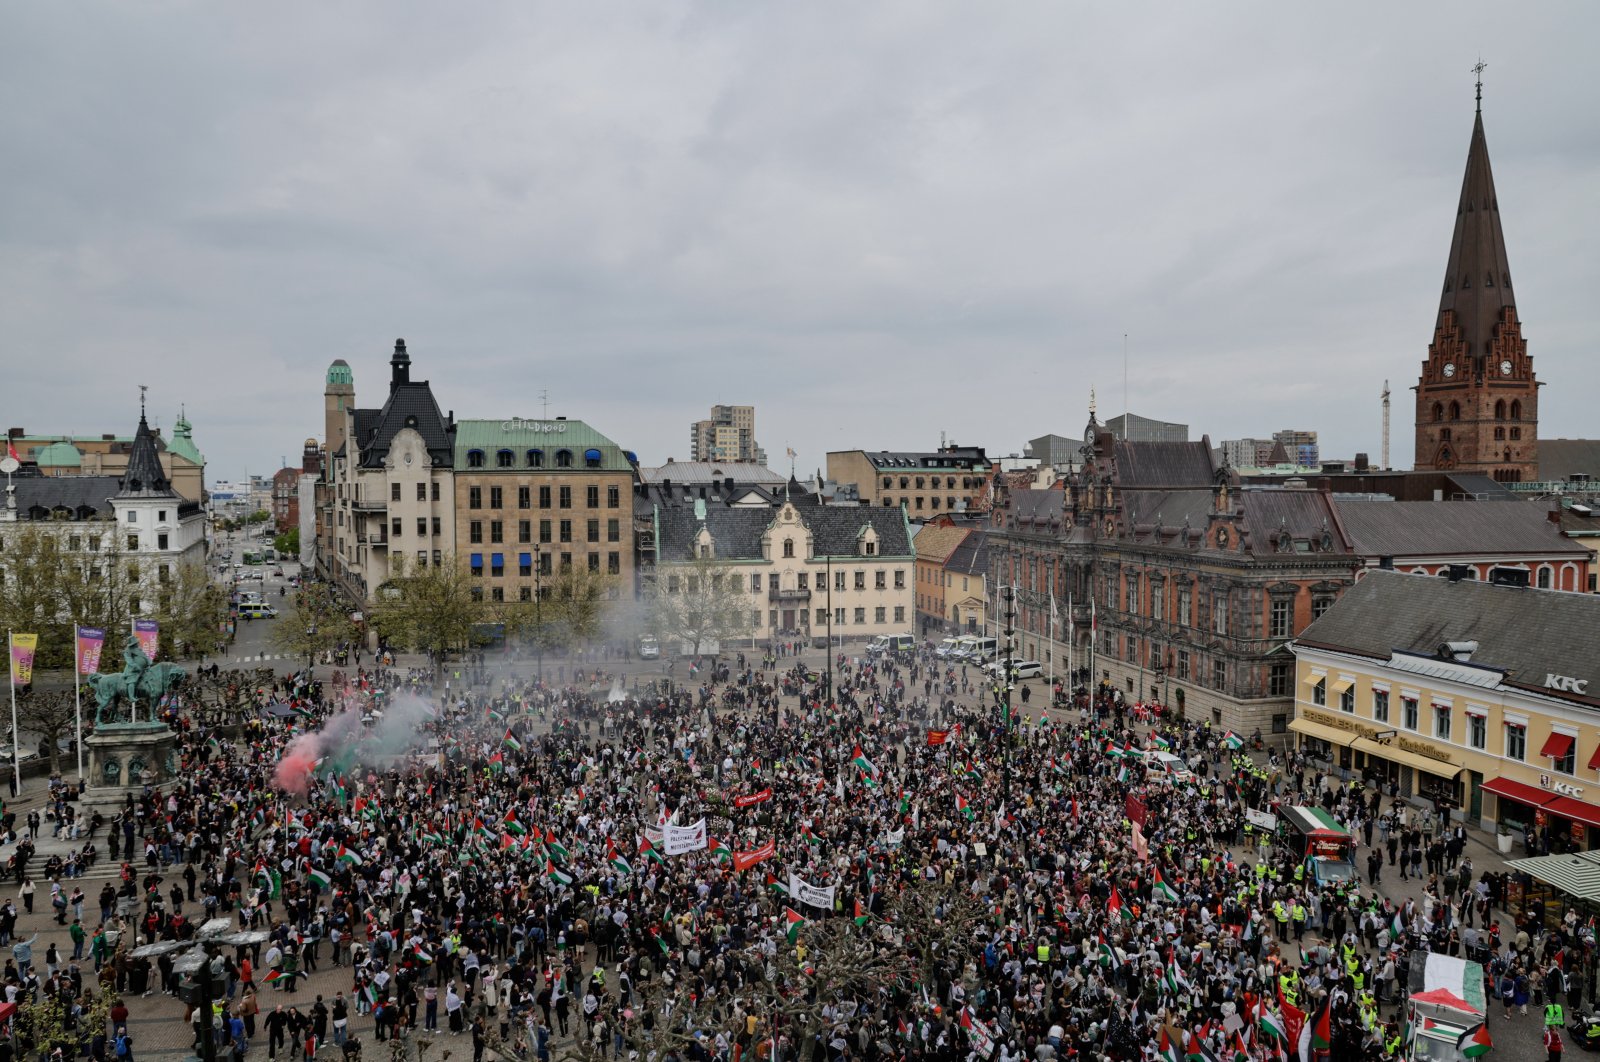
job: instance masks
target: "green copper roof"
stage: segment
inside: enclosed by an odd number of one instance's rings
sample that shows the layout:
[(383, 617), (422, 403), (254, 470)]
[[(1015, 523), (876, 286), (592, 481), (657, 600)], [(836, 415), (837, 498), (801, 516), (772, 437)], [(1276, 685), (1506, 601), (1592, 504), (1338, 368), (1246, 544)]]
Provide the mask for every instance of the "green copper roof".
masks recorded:
[(462, 420), (457, 422), (455, 438), (454, 459), (456, 471), (469, 470), (473, 467), (469, 457), (472, 450), (484, 452), (483, 468), (499, 468), (497, 457), (499, 450), (509, 450), (513, 454), (510, 469), (529, 470), (528, 450), (542, 450), (544, 455), (541, 472), (559, 468), (555, 454), (564, 449), (572, 452), (572, 468), (581, 469), (588, 467), (585, 458), (586, 452), (591, 449), (599, 451), (600, 459), (599, 469), (607, 471), (631, 471), (632, 467), (621, 448), (614, 442), (583, 422), (572, 420), (511, 418), (504, 420)]
[(82, 455), (78, 449), (68, 441), (60, 440), (38, 448), (33, 453), (34, 459), (40, 467), (82, 467)]
[(181, 413), (174, 425), (172, 438), (167, 448), (170, 453), (181, 456), (198, 465), (204, 465), (204, 459), (192, 440), (192, 426)]
[(340, 384), (353, 385), (353, 373), (348, 363), (343, 359), (336, 359), (327, 369), (326, 384)]

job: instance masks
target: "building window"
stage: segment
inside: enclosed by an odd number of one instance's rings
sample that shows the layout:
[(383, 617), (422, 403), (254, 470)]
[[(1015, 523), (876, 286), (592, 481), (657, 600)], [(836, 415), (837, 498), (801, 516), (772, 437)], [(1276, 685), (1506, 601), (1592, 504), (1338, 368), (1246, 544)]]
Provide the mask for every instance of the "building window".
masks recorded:
[(552, 521), (546, 519), (539, 521), (539, 539), (540, 543), (547, 544), (553, 542), (552, 533)]
[(399, 482), (391, 483), (391, 501), (396, 502), (401, 501), (401, 485)]
[(416, 521), (418, 537), (426, 537), (427, 533), (427, 517), (419, 517)]
[(1128, 614), (1136, 616), (1139, 612), (1140, 591), (1139, 580), (1139, 575), (1131, 574), (1126, 577), (1126, 610)]
[(484, 598), (483, 589), (481, 586), (473, 586), (470, 590), (470, 597), (473, 602), (482, 602)]
[(864, 591), (866, 588), (866, 573), (862, 571), (856, 571), (854, 574), (854, 589), (858, 591)]
[(468, 452), (468, 467), (473, 468), (480, 468), (484, 466), (484, 451), (475, 449)]
[(1275, 638), (1286, 638), (1292, 635), (1292, 618), (1293, 600), (1286, 598), (1274, 598), (1270, 606), (1270, 619), (1269, 636)]
[(527, 486), (520, 486), (518, 489), (518, 508), (525, 510), (531, 508), (531, 488)]
[(1551, 589), (1551, 569), (1548, 567), (1542, 567), (1538, 570), (1536, 584), (1539, 589)]
[(1224, 635), (1228, 633), (1228, 619), (1229, 607), (1227, 593), (1223, 591), (1215, 594), (1213, 602), (1213, 609), (1214, 629), (1215, 633)]
[(559, 524), (559, 541), (563, 543), (569, 543), (573, 541), (572, 532), (572, 521), (569, 519), (562, 519)]
[(482, 488), (477, 486), (471, 486), (468, 492), (468, 507), (475, 510), (482, 508)]
[(1227, 666), (1225, 661), (1218, 659), (1213, 661), (1212, 668), (1212, 683), (1214, 688), (1218, 690), (1225, 690), (1227, 683)]
[(159, 533), (157, 537), (157, 549), (163, 551), (169, 549), (169, 536), (165, 533)]
[(609, 551), (607, 555), (607, 569), (608, 573), (613, 575), (620, 574), (620, 553), (617, 551)]
[(431, 559), (433, 567), (439, 567), (442, 562), (442, 551), (438, 549), (431, 550)]
[(532, 599), (531, 587), (525, 585), (518, 588), (518, 598), (519, 602), (530, 602)]
[(1404, 728), (1414, 731), (1418, 729), (1419, 721), (1419, 706), (1416, 698), (1408, 697), (1402, 697), (1402, 719), (1401, 724)]
[(543, 467), (544, 461), (543, 451), (539, 449), (531, 449), (526, 452), (526, 458), (527, 466), (531, 468)]
[(826, 609), (820, 607), (816, 609), (815, 622), (817, 626), (824, 626), (827, 622), (828, 613)]
[(893, 574), (894, 577), (893, 582), (894, 589), (901, 590), (905, 589), (904, 570), (895, 570)]
[(1325, 706), (1327, 702), (1326, 695), (1327, 691), (1326, 678), (1324, 677), (1315, 684), (1312, 688), (1312, 704), (1319, 706)]
[(1153, 577), (1151, 581), (1151, 616), (1159, 620), (1165, 620), (1165, 584), (1162, 579)]
[(490, 521), (490, 541), (493, 543), (499, 543), (503, 542), (503, 522), (498, 520)]
[(503, 577), (504, 573), (504, 567), (503, 554), (496, 554), (491, 555), (491, 566), (490, 573), (492, 577)]
[(427, 567), (428, 550), (418, 550), (416, 553), (416, 565), (419, 569)]
[(568, 468), (572, 467), (573, 454), (570, 450), (563, 449), (556, 452), (556, 466), (560, 468)]
[(800, 591), (807, 591), (809, 588), (809, 577), (808, 573), (802, 572), (797, 574), (797, 586)]
[(842, 607), (835, 608), (835, 624), (842, 626), (846, 624), (846, 609)]
[(1190, 677), (1190, 654), (1188, 650), (1179, 650), (1177, 653), (1177, 678), (1181, 680), (1188, 680)]
[(490, 487), (490, 499), (489, 508), (497, 510), (503, 508), (503, 488), (499, 487)]
[(865, 607), (857, 607), (854, 611), (854, 622), (858, 625), (863, 625), (866, 621), (866, 611)]
[(391, 520), (390, 532), (392, 536), (397, 538), (401, 536), (403, 532), (401, 518), (396, 517)]
[(527, 544), (531, 542), (531, 521), (527, 520), (520, 520), (518, 523), (518, 542), (521, 544)]
[(474, 544), (483, 542), (483, 531), (481, 521), (471, 521), (469, 524), (469, 542)]
[(886, 607), (880, 606), (875, 608), (874, 615), (876, 623), (881, 624), (885, 623), (887, 618), (887, 611)]
[(441, 518), (437, 516), (431, 517), (431, 530), (433, 535), (437, 535), (441, 534)]
[(620, 488), (616, 485), (609, 485), (607, 488), (607, 508), (615, 509), (620, 507)]
[(1181, 626), (1191, 626), (1191, 615), (1192, 595), (1190, 587), (1186, 585), (1179, 588), (1177, 598), (1178, 612), (1177, 621)]
[(1347, 713), (1354, 713), (1355, 709), (1355, 695), (1354, 686), (1352, 685), (1343, 690), (1340, 696), (1340, 706), (1341, 710)]
[(420, 482), (416, 483), (416, 500), (419, 502), (426, 502), (427, 498), (427, 484)]
[(539, 489), (539, 502), (538, 507), (541, 509), (547, 509), (551, 508), (551, 487), (542, 485)]
[(792, 558), (795, 556), (794, 549), (794, 543), (792, 539), (784, 539), (782, 546), (782, 556), (785, 558)]
[(502, 449), (497, 452), (497, 457), (496, 466), (502, 468), (511, 468), (514, 464), (514, 456), (512, 451), (508, 449)]
[(473, 577), (482, 577), (483, 573), (482, 554), (475, 554), (471, 556), (470, 573)]
[(1385, 690), (1374, 690), (1372, 694), (1373, 716), (1374, 721), (1378, 722), (1387, 723), (1389, 719), (1389, 692)]
[(898, 624), (905, 622), (905, 610), (903, 606), (896, 606), (894, 609), (894, 622)]
[(590, 519), (586, 521), (586, 529), (587, 541), (591, 543), (596, 543), (600, 542), (600, 523), (598, 519)]
[(1312, 606), (1312, 614), (1313, 620), (1320, 619), (1327, 611), (1331, 606), (1333, 602), (1333, 598), (1325, 596), (1313, 597)]
[(587, 555), (588, 572), (597, 573), (600, 571), (600, 557), (598, 553), (592, 552)]
[(1434, 712), (1434, 737), (1443, 741), (1451, 741), (1452, 712), (1451, 708), (1437, 704), (1433, 706)]
[(1275, 663), (1270, 666), (1269, 677), (1269, 696), (1276, 697), (1282, 697), (1290, 695), (1292, 688), (1292, 666), (1286, 663)]
[(1472, 748), (1482, 750), (1486, 749), (1486, 716), (1469, 713), (1469, 743)]
[(561, 486), (559, 489), (559, 508), (568, 509), (572, 508), (572, 488), (569, 486)]
[(533, 572), (532, 558), (530, 554), (524, 553), (519, 556), (519, 576), (524, 578), (531, 577)]
[(1576, 741), (1573, 739), (1568, 742), (1564, 755), (1557, 757), (1551, 757), (1551, 766), (1554, 771), (1568, 775), (1574, 774), (1575, 769)]

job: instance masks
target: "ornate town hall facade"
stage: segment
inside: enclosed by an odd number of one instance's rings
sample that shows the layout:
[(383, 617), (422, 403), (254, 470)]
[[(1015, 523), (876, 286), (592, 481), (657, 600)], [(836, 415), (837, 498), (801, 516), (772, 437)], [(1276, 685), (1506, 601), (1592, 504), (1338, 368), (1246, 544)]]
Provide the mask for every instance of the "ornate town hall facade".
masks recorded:
[(1479, 471), (1502, 483), (1537, 480), (1537, 382), (1517, 315), (1513, 285), (1479, 105), (1474, 124), (1434, 335), (1416, 388), (1415, 469)]

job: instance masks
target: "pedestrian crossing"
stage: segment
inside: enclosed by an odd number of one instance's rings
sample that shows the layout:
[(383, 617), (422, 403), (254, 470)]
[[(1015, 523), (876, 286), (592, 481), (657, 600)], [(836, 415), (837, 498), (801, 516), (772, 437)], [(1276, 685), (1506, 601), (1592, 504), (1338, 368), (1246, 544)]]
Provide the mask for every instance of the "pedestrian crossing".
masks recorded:
[(275, 653), (262, 653), (264, 654), (250, 655), (229, 658), (234, 662), (243, 663), (285, 661), (290, 659), (289, 654)]

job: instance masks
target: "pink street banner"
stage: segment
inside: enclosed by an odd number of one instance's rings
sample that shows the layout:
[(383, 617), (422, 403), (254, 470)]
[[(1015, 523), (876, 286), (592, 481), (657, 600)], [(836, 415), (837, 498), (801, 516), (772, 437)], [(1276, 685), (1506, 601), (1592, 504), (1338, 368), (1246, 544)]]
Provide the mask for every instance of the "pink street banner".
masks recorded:
[(103, 628), (76, 627), (77, 669), (79, 675), (93, 675), (98, 673), (101, 653), (105, 636)]
[(159, 626), (158, 621), (151, 619), (135, 619), (134, 624), (134, 632), (145, 654), (151, 661), (155, 660), (158, 651), (159, 633)]
[(11, 681), (14, 686), (26, 686), (31, 684), (32, 671), (38, 638), (37, 634), (13, 633), (10, 639), (10, 659)]

